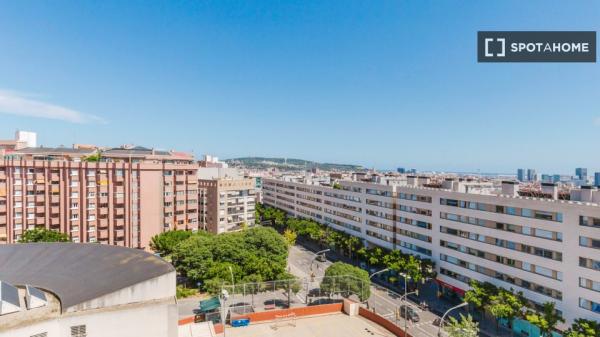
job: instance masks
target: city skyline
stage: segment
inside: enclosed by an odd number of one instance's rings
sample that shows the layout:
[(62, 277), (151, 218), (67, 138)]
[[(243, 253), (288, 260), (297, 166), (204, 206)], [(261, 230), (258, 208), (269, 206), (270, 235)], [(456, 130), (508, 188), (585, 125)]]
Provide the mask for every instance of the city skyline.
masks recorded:
[(597, 2), (559, 3), (508, 1), (494, 4), (440, 2), (435, 7), (419, 3), (312, 3), (232, 2), (149, 5), (138, 3), (105, 2), (102, 6), (83, 3), (42, 4), (26, 10), (20, 2), (4, 2), (0, 14), (0, 37), (7, 47), (0, 57), (0, 119), (3, 125), (2, 138), (8, 138), (15, 129), (37, 131), (42, 145), (92, 143), (113, 146), (132, 143), (153, 147), (214, 154), (224, 158), (251, 156), (300, 158), (322, 162), (353, 163), (392, 171), (398, 166), (414, 167), (423, 171), (486, 172), (515, 173), (518, 167), (533, 167), (541, 173), (572, 173), (575, 167), (587, 167), (592, 173), (600, 170), (592, 155), (600, 138), (600, 104), (594, 99), (600, 84), (598, 64), (477, 64), (476, 59), (476, 34), (478, 30), (599, 30), (600, 6)]

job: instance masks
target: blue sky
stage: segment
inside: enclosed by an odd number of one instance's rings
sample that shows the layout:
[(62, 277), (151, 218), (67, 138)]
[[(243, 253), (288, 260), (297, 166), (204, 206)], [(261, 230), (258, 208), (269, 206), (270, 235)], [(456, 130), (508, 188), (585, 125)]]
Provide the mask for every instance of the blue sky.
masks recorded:
[(41, 145), (84, 143), (115, 145), (128, 143), (218, 155), (223, 158), (252, 155), (292, 157), (331, 162), (357, 163), (376, 168), (413, 167), (423, 170), (448, 170), (494, 172), (514, 172), (517, 167), (535, 167), (538, 171), (570, 173), (576, 165), (600, 170), (600, 64), (477, 64), (476, 59), (476, 31), (485, 30), (600, 30), (600, 2), (596, 1), (230, 1), (17, 1), (0, 3), (0, 138), (9, 138), (16, 128), (37, 131)]

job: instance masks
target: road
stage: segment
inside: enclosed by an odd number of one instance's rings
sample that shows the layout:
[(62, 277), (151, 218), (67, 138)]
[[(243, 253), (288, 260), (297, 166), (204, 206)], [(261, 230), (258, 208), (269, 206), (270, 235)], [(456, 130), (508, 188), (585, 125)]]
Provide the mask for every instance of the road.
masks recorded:
[[(302, 246), (297, 245), (290, 248), (288, 260), (288, 268), (291, 273), (301, 278), (310, 278), (312, 272), (316, 279), (323, 276), (326, 268), (332, 264), (332, 261), (320, 262), (315, 259), (315, 254)], [(405, 323), (403, 318), (396, 319), (395, 312), (402, 303), (400, 300), (401, 295), (379, 286), (371, 285), (371, 295), (368, 301), (369, 308), (374, 308), (375, 312), (395, 323), (403, 328)], [(408, 302), (415, 308), (420, 317), (420, 322), (416, 323), (409, 321), (407, 323), (408, 332), (415, 337), (437, 337), (438, 327), (432, 324), (438, 316), (430, 312), (420, 310), (415, 303)], [(305, 296), (305, 292), (301, 291), (298, 294), (298, 298), (304, 301)]]

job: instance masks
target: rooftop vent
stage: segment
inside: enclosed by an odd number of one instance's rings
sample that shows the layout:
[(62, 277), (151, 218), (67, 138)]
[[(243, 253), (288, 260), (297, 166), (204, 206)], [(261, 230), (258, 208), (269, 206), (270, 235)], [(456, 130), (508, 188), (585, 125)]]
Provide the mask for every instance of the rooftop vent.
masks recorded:
[(3, 315), (12, 313), (17, 312), (21, 310), (20, 305), (19, 297), (17, 288), (5, 282), (0, 281), (0, 315)]
[(26, 285), (26, 298), (27, 306), (29, 310), (47, 305), (47, 300), (45, 294), (40, 290), (36, 288), (29, 285)]

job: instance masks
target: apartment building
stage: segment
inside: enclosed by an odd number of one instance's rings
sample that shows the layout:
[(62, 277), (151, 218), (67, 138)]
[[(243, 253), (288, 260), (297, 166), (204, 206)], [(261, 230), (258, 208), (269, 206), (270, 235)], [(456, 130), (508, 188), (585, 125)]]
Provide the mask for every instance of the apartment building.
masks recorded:
[(100, 149), (93, 146), (75, 146), (71, 148), (49, 148), (37, 147), (14, 150), (0, 158), (0, 243), (13, 243), (18, 241), (25, 230), (37, 227), (43, 227), (65, 233), (75, 242), (98, 242), (107, 244), (146, 249), (151, 237), (166, 230), (177, 229), (197, 230), (198, 226), (198, 193), (197, 165), (191, 155), (170, 151), (161, 151), (140, 147), (125, 146), (120, 148)]
[(201, 228), (213, 233), (221, 233), (239, 230), (251, 226), (255, 225), (255, 196), (256, 190), (254, 178), (247, 178), (243, 176), (235, 169), (219, 167), (205, 167), (198, 170), (199, 204), (199, 220), (201, 224)]
[(504, 288), (520, 291), (535, 305), (554, 301), (569, 325), (576, 317), (600, 321), (600, 191), (588, 186), (571, 190), (567, 198), (554, 184), (544, 184), (537, 197), (521, 197), (518, 183), (466, 181), (450, 178), (433, 181), (428, 177), (402, 176), (393, 180), (382, 180), (377, 183), (360, 181), (340, 180), (332, 187), (313, 182), (310, 178), (263, 178), (263, 203), (286, 211), (293, 216), (309, 218), (361, 238), (366, 244), (399, 250), (434, 261), (438, 275), (436, 280), (441, 290), (461, 295), (468, 289), (470, 280), (488, 281)]

